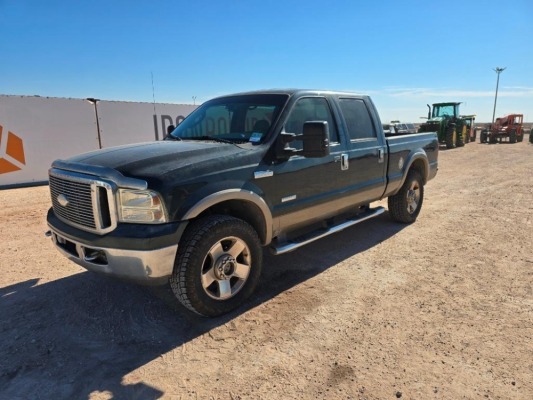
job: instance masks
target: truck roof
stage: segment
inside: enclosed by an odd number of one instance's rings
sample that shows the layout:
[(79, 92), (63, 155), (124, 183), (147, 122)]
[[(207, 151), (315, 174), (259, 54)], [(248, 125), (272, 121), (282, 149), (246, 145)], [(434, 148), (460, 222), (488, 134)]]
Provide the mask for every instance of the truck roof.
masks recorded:
[(218, 98), (228, 97), (232, 96), (241, 95), (247, 95), (270, 94), (283, 94), (291, 96), (296, 95), (346, 95), (364, 97), (368, 97), (368, 95), (363, 94), (354, 92), (344, 91), (327, 90), (313, 89), (269, 89), (252, 91), (233, 93), (217, 97)]

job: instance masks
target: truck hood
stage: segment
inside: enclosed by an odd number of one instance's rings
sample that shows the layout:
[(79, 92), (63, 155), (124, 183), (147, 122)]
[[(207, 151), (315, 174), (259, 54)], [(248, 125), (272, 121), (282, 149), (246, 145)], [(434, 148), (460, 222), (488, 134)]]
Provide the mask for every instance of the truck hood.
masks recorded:
[(198, 166), (202, 164), (216, 162), (222, 170), (225, 166), (223, 160), (235, 159), (238, 154), (250, 151), (232, 144), (201, 141), (162, 141), (160, 142), (141, 143), (104, 149), (79, 155), (69, 159), (68, 161), (97, 166), (112, 168), (129, 177), (144, 178), (150, 181), (150, 178), (160, 178), (168, 173), (176, 171), (191, 165)]

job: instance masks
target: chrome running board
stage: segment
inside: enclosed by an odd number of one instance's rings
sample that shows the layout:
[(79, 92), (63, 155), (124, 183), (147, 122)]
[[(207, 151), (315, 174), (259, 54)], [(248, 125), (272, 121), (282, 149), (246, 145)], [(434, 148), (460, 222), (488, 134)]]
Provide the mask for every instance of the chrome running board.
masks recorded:
[(369, 209), (363, 213), (352, 219), (347, 220), (337, 225), (323, 229), (321, 229), (293, 240), (276, 245), (274, 244), (270, 247), (271, 251), (274, 255), (278, 255), (290, 252), (324, 237), (338, 232), (357, 224), (382, 214), (386, 209), (383, 207), (376, 207), (378, 208)]

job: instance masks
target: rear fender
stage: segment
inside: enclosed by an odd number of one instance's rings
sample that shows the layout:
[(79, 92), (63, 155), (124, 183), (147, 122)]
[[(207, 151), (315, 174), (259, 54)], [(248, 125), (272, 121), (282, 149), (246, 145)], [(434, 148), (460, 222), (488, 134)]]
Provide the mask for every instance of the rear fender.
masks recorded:
[(394, 195), (400, 190), (404, 183), (410, 170), (413, 169), (419, 171), (422, 177), (424, 185), (428, 181), (430, 168), (426, 152), (422, 149), (417, 149), (410, 153), (406, 159), (402, 173), (402, 179), (397, 189), (391, 194)]

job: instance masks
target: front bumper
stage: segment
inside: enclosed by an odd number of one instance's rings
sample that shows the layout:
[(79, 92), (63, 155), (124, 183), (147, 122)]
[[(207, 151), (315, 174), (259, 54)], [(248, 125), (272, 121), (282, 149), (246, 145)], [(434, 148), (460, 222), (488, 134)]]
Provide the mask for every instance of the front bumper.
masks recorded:
[(179, 240), (186, 226), (186, 222), (160, 225), (143, 226), (127, 224), (106, 235), (102, 236), (82, 231), (66, 224), (58, 219), (50, 209), (47, 219), (50, 235), (55, 246), (64, 256), (86, 269), (91, 271), (142, 284), (157, 285), (166, 283), (173, 270)]

